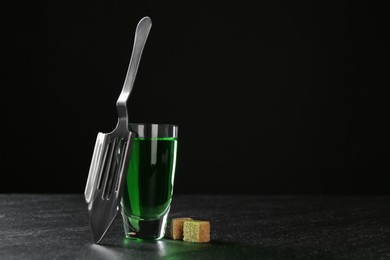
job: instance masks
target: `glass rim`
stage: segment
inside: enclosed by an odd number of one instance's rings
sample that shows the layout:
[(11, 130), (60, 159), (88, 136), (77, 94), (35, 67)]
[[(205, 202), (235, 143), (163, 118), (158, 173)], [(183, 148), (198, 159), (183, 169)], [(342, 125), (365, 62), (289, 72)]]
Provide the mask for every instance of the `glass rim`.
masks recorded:
[(129, 123), (129, 130), (135, 133), (136, 134), (136, 138), (177, 138), (178, 136), (178, 126), (174, 124), (167, 124), (161, 123), (163, 124), (155, 123)]
[(170, 126), (178, 128), (178, 125), (177, 124), (163, 123), (141, 123), (133, 122), (129, 122), (129, 125), (137, 125), (150, 126), (155, 125), (163, 127), (168, 127)]

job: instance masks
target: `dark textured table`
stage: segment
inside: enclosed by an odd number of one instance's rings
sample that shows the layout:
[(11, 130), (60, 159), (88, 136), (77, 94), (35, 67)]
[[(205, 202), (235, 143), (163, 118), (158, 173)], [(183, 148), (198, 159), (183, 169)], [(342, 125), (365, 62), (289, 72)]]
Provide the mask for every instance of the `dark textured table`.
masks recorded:
[(0, 259), (177, 259), (390, 259), (390, 197), (302, 196), (236, 196), (174, 195), (170, 217), (190, 217), (211, 220), (211, 243), (197, 244), (165, 239), (154, 242), (141, 242), (124, 239), (120, 217), (117, 218), (109, 232), (103, 240), (101, 245), (92, 245), (87, 209), (82, 195), (50, 195), (4, 194), (0, 196)]

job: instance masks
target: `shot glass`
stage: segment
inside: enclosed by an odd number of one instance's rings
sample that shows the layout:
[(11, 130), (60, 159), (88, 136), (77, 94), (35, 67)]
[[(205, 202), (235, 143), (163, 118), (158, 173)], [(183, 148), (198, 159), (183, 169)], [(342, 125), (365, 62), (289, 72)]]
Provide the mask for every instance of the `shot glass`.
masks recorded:
[(129, 123), (129, 130), (136, 133), (131, 156), (129, 167), (126, 178), (121, 204), (122, 208), (121, 212), (123, 220), (124, 231), (127, 238), (147, 240), (156, 240), (162, 238), (165, 233), (167, 217), (169, 212), (172, 199), (175, 173), (177, 150), (177, 138), (178, 128), (176, 125), (164, 124), (143, 124)]

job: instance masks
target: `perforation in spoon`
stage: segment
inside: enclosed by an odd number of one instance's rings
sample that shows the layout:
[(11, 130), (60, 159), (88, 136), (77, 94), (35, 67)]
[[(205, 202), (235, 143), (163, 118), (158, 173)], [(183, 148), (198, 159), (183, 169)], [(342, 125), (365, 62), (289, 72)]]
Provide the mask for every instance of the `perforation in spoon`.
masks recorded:
[(115, 137), (112, 147), (109, 159), (108, 160), (109, 164), (107, 166), (106, 179), (104, 184), (103, 197), (105, 199), (109, 199), (109, 196), (111, 192), (111, 188), (113, 180), (113, 176), (115, 173), (117, 166), (117, 160), (119, 144), (119, 139)]
[(107, 170), (107, 156), (110, 156), (112, 147), (112, 143), (108, 143), (105, 149), (103, 159), (101, 163), (101, 173), (99, 177), (97, 188), (97, 190), (100, 190), (102, 188), (103, 182), (104, 181)]
[(127, 174), (126, 169), (123, 169), (123, 165), (124, 163), (125, 157), (127, 150), (127, 146), (128, 142), (122, 140), (121, 147), (122, 154), (121, 155), (119, 163), (118, 172), (115, 178), (115, 192), (118, 192), (119, 188), (120, 177), (121, 177), (119, 173), (120, 171), (124, 171), (122, 178), (126, 178)]

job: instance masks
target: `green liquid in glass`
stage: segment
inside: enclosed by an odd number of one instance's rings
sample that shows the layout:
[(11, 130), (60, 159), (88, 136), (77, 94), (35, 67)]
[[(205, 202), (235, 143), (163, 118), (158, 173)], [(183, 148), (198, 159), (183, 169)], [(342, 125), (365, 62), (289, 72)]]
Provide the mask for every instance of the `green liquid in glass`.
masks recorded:
[(177, 138), (135, 138), (124, 190), (122, 203), (123, 209), (126, 215), (136, 217), (140, 219), (149, 220), (159, 219), (166, 211), (169, 207), (172, 196), (176, 160)]

